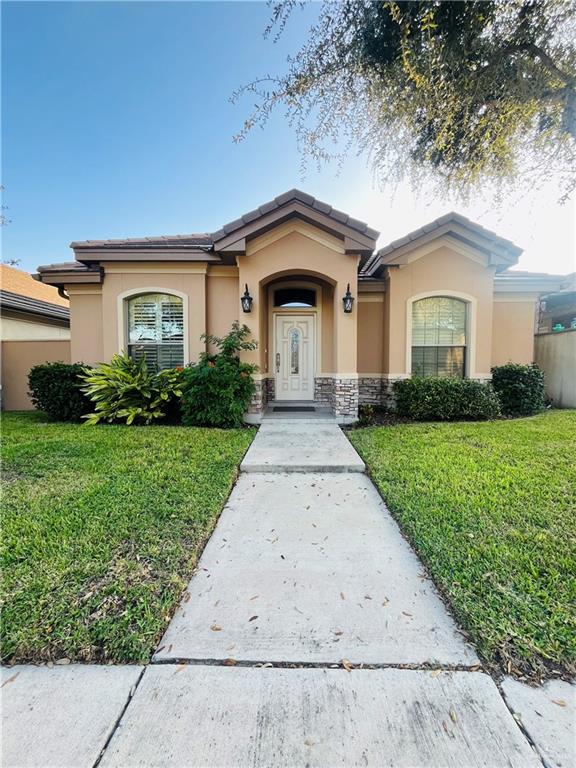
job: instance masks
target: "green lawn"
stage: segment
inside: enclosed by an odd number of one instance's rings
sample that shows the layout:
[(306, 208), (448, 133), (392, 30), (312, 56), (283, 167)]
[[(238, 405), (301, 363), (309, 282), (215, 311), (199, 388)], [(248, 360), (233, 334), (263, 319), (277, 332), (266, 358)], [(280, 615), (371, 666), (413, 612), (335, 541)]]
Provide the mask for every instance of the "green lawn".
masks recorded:
[(387, 504), (424, 561), (437, 585), (450, 600), (456, 617), (471, 636), (485, 661), (508, 671), (537, 675), (558, 667), (572, 675), (576, 670), (576, 411), (555, 411), (525, 419), (480, 423), (402, 425), (354, 430), (348, 435), (366, 462)]
[(167, 623), (190, 576), (206, 538), (210, 534), (235, 479), (238, 464), (253, 436), (254, 430), (222, 430), (175, 427), (88, 426), (47, 423), (41, 414), (4, 414), (3, 419), (3, 524), (1, 597), (3, 602), (2, 657), (4, 661), (37, 661), (64, 658), (81, 661), (147, 662)]

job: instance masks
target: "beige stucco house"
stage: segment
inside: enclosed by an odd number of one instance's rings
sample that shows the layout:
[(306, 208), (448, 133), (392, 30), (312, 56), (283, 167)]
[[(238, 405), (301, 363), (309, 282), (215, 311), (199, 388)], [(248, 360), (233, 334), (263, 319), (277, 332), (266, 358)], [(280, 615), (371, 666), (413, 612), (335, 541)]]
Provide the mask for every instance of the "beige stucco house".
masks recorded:
[(488, 381), (492, 366), (509, 361), (532, 362), (535, 313), (539, 295), (554, 289), (547, 277), (509, 272), (522, 251), (516, 245), (453, 212), (376, 251), (377, 231), (299, 190), (292, 190), (248, 213), (214, 233), (72, 243), (75, 262), (38, 267), (38, 280), (63, 289), (71, 302), (71, 360), (92, 363), (109, 359), (121, 349), (136, 357), (144, 355), (160, 368), (195, 362), (203, 348), (202, 333), (225, 335), (235, 319), (248, 324), (259, 348), (244, 357), (258, 364), (257, 393), (246, 419), (257, 423), (270, 400), (329, 404), (340, 423), (356, 420), (359, 402), (386, 403), (392, 382), (417, 373), (428, 375), (457, 375)]

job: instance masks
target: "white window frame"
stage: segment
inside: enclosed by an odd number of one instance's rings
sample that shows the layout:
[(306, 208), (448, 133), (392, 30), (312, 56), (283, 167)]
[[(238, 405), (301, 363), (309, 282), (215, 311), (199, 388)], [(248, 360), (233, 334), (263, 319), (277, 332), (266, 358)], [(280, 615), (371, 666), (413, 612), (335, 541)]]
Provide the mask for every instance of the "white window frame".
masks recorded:
[(406, 372), (412, 376), (412, 312), (414, 303), (427, 298), (453, 298), (464, 302), (466, 306), (466, 349), (464, 378), (477, 378), (476, 369), (476, 350), (477, 342), (476, 338), (477, 320), (477, 298), (466, 293), (448, 290), (437, 290), (415, 294), (407, 300), (406, 311)]
[(118, 353), (127, 353), (129, 341), (128, 334), (128, 303), (130, 299), (149, 294), (161, 294), (178, 297), (182, 300), (183, 314), (183, 361), (184, 365), (190, 364), (189, 341), (189, 316), (188, 295), (175, 289), (157, 286), (147, 286), (143, 287), (130, 289), (121, 293), (117, 296), (118, 343)]

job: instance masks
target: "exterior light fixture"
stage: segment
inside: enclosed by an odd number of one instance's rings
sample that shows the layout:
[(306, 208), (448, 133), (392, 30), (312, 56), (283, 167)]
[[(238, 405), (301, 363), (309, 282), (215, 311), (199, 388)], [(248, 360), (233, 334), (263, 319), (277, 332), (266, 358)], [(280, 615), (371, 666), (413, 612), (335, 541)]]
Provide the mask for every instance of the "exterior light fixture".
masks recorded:
[(346, 294), (342, 299), (344, 311), (346, 313), (351, 313), (353, 308), (354, 300), (355, 300), (351, 293), (350, 288), (350, 284), (348, 284)]
[(244, 313), (250, 313), (253, 301), (253, 299), (249, 293), (247, 284), (245, 284), (245, 291), (241, 298), (241, 303), (242, 309)]

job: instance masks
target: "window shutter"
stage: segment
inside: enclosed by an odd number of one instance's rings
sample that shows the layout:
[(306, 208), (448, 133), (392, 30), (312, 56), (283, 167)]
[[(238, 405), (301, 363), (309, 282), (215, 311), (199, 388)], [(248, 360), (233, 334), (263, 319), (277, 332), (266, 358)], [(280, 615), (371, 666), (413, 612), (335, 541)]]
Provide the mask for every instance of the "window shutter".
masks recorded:
[(183, 365), (184, 355), (183, 341), (184, 337), (183, 302), (181, 298), (167, 294), (144, 294), (128, 301), (128, 354), (138, 362), (145, 357), (149, 369), (155, 371)]

